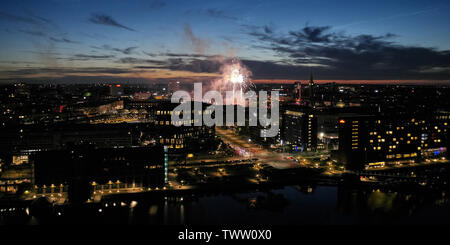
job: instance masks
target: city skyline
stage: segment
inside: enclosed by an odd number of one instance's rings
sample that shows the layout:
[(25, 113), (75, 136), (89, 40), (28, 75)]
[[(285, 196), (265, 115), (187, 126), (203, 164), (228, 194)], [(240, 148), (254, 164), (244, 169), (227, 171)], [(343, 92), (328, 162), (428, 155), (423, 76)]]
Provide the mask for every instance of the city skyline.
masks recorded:
[(332, 81), (354, 83), (450, 83), (450, 32), (447, 27), (450, 6), (444, 1), (353, 2), (337, 3), (330, 1), (287, 1), (282, 3), (267, 1), (229, 1), (219, 2), (189, 1), (156, 1), (98, 1), (94, 3), (85, 1), (5, 1), (1, 3), (0, 24), (2, 53), (0, 60), (0, 82), (35, 81), (77, 82), (120, 81), (209, 81), (218, 77), (221, 65), (236, 57), (253, 72), (252, 81), (257, 82), (280, 82), (291, 83), (296, 80), (307, 80), (311, 72), (319, 83)]
[[(58, 242), (78, 234), (95, 233), (104, 240), (106, 236), (95, 227), (119, 227), (118, 236), (125, 236), (123, 226), (147, 225), (145, 236), (151, 240), (211, 242), (220, 241), (298, 240), (311, 233), (308, 229), (349, 240), (358, 234), (368, 238), (375, 234), (367, 225), (418, 225), (442, 225), (450, 223), (450, 49), (450, 1), (386, 0), (375, 1), (291, 0), (279, 1), (257, 0), (188, 0), (2, 0), (0, 8), (0, 227), (29, 233), (16, 225), (26, 225), (48, 238), (61, 232), (49, 228), (53, 225), (72, 233)], [(376, 238), (411, 237), (394, 229), (390, 235), (382, 231)], [(88, 227), (89, 231), (82, 232), (65, 226)], [(366, 230), (366, 234), (344, 227), (349, 225)]]

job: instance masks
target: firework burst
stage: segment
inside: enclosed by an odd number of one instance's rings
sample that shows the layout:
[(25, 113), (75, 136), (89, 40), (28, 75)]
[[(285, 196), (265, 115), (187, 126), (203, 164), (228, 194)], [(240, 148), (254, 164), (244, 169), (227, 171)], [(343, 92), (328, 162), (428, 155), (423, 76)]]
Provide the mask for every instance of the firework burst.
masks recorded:
[(211, 87), (213, 89), (219, 91), (223, 94), (227, 91), (232, 91), (233, 97), (231, 98), (228, 97), (225, 102), (225, 104), (236, 104), (245, 106), (244, 94), (255, 86), (251, 81), (251, 71), (236, 58), (233, 58), (223, 64), (220, 70), (221, 76), (220, 78), (214, 81)]

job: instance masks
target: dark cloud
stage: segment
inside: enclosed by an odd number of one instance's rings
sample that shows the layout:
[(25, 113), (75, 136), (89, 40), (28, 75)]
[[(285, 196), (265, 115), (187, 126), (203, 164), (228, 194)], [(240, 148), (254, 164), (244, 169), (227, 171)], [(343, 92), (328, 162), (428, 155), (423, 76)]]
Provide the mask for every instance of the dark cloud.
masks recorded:
[[(243, 59), (242, 61), (252, 72), (254, 79), (268, 79), (273, 78), (288, 79), (297, 78), (305, 76), (306, 77), (309, 73), (310, 69), (306, 67), (299, 67), (295, 65), (285, 64), (273, 61), (260, 61)], [(202, 59), (181, 57), (164, 60), (165, 63), (158, 67), (176, 71), (187, 71), (197, 73), (219, 73), (222, 66), (227, 63), (231, 63), (232, 59), (218, 56)]]
[(161, 69), (161, 67), (159, 66), (150, 66), (138, 65), (140, 66), (135, 66), (132, 68), (141, 69)]
[[(188, 71), (198, 73), (214, 73), (219, 71), (222, 64), (221, 60), (213, 58), (209, 59), (201, 59), (186, 57), (175, 56), (175, 57), (158, 60), (152, 59), (144, 59), (132, 57), (121, 58), (116, 62), (124, 64), (142, 65), (140, 66), (134, 66), (144, 69), (153, 69), (157, 68), (162, 69), (166, 69), (176, 71)], [(150, 63), (150, 66), (145, 65)]]
[(126, 58), (121, 58), (117, 61), (118, 63), (127, 64), (150, 64), (159, 65), (163, 66), (167, 64), (167, 61), (158, 60), (150, 59), (144, 59), (132, 57), (124, 57)]
[(113, 58), (116, 56), (112, 55), (96, 55), (80, 54), (76, 54), (72, 57), (68, 58), (70, 60), (78, 60), (82, 61), (93, 60), (101, 60)]
[(207, 15), (214, 18), (219, 18), (233, 20), (238, 20), (238, 18), (227, 14), (224, 10), (222, 10), (215, 8), (210, 8), (203, 11), (206, 15)]
[(48, 19), (37, 15), (30, 9), (24, 8), (23, 10), (27, 16), (28, 16), (44, 23), (51, 24), (52, 22), (52, 21)]
[[(306, 79), (311, 71), (310, 67), (296, 66), (298, 65), (285, 64), (273, 61), (268, 61), (246, 60), (242, 60), (242, 63), (249, 68), (252, 72), (252, 79)], [(321, 74), (320, 78), (322, 79), (327, 75), (323, 73), (324, 69), (322, 68), (314, 68), (315, 74)]]
[(168, 60), (167, 68), (171, 70), (180, 70), (193, 72), (198, 73), (215, 73), (219, 71), (223, 63), (221, 61), (214, 59), (194, 59), (184, 60), (180, 58), (173, 58)]
[(34, 15), (27, 16), (23, 16), (15, 15), (4, 12), (0, 12), (0, 19), (7, 21), (14, 22), (20, 22), (24, 23), (41, 25), (42, 24), (49, 23), (50, 21), (44, 18)]
[(101, 47), (93, 46), (92, 47), (92, 48), (105, 50), (118, 52), (123, 54), (127, 55), (131, 54), (134, 50), (138, 48), (139, 47), (134, 46), (132, 47), (122, 48), (124, 49), (119, 48), (115, 48), (108, 45), (102, 45)]
[(103, 14), (92, 14), (90, 18), (89, 19), (90, 22), (96, 24), (111, 26), (120, 28), (125, 29), (131, 31), (135, 31), (135, 30), (131, 28), (126, 26), (119, 23), (110, 16)]
[[(257, 66), (264, 66), (266, 70), (278, 74), (275, 68), (282, 70), (286, 73), (283, 77), (289, 76), (289, 73), (294, 80), (299, 71), (290, 68), (298, 67), (298, 70), (313, 69), (319, 71), (323, 79), (450, 79), (450, 71), (442, 68), (450, 67), (450, 51), (441, 51), (431, 48), (401, 45), (391, 41), (397, 35), (390, 33), (378, 36), (370, 35), (359, 35), (353, 36), (343, 33), (333, 32), (331, 26), (307, 26), (299, 30), (279, 34), (272, 28), (265, 26), (260, 27), (250, 26), (245, 26), (248, 34), (256, 38), (260, 42), (253, 46), (260, 49), (272, 50), (282, 58), (282, 63), (265, 62)], [(432, 69), (438, 66), (442, 69)], [(427, 72), (425, 71), (442, 71), (440, 72)]]
[(83, 58), (87, 58), (100, 59), (111, 58), (115, 56), (110, 55), (90, 55), (80, 54), (76, 54), (75, 57)]
[[(232, 58), (226, 58), (218, 55), (205, 57), (192, 54), (161, 53), (156, 56), (163, 58), (157, 60), (153, 59), (144, 59), (133, 57), (122, 58), (117, 61), (118, 63), (135, 65), (134, 68), (147, 69), (166, 69), (174, 71), (187, 71), (195, 73), (219, 73), (223, 64), (231, 62)], [(279, 64), (273, 61), (265, 61), (243, 60), (244, 64), (249, 67), (257, 78), (287, 78), (291, 75), (299, 76), (300, 75), (307, 75), (302, 73), (307, 71), (306, 69), (298, 68), (297, 66), (288, 64)]]
[(162, 53), (158, 54), (161, 56), (172, 57), (179, 57), (196, 58), (209, 58), (213, 57), (215, 56), (211, 55), (195, 54), (181, 53)]
[(18, 31), (29, 35), (42, 37), (45, 36), (47, 35), (44, 32), (38, 31), (21, 30), (18, 30)]
[[(333, 37), (333, 34), (326, 33), (330, 28), (329, 26), (317, 27), (310, 27), (309, 28), (308, 26), (299, 31), (290, 31), (289, 34), (293, 37), (295, 37), (295, 41), (301, 41), (305, 40), (311, 42), (319, 42), (328, 43), (330, 42), (332, 37)], [(267, 31), (265, 32), (272, 35), (273, 31), (269, 33)]]
[(153, 57), (158, 56), (158, 54), (146, 52), (147, 51), (143, 51), (141, 52), (148, 56)]
[(123, 54), (127, 54), (127, 55), (132, 53), (133, 50), (137, 49), (137, 47), (127, 47), (129, 48), (121, 49), (117, 48), (113, 48), (112, 50), (123, 53)]
[(115, 68), (85, 68), (27, 68), (12, 70), (5, 70), (0, 73), (9, 77), (13, 76), (34, 75), (44, 74), (51, 75), (77, 74), (89, 74), (93, 73), (112, 74), (125, 74), (131, 72), (127, 69)]
[[(162, 53), (158, 54), (152, 54), (152, 57), (161, 57), (161, 59), (145, 59), (130, 57), (122, 58), (118, 60), (119, 63), (136, 65), (133, 68), (146, 69), (166, 69), (174, 71), (187, 71), (195, 73), (219, 73), (221, 67), (224, 63), (231, 62), (231, 58), (226, 58), (219, 55), (210, 55), (212, 56), (203, 55), (180, 53)], [(297, 79), (300, 77), (308, 77), (311, 68), (289, 64), (288, 62), (263, 61), (249, 60), (245, 59), (241, 61), (252, 70), (255, 79), (269, 79), (273, 78), (288, 79)]]
[(224, 10), (216, 8), (207, 8), (205, 9), (190, 9), (186, 11), (185, 10), (185, 14), (190, 15), (203, 15), (208, 16), (212, 18), (220, 19), (237, 21), (241, 19), (239, 18), (229, 14)]
[(70, 43), (75, 44), (80, 42), (75, 41), (65, 38), (60, 38), (50, 37), (49, 39), (54, 42), (63, 43)]

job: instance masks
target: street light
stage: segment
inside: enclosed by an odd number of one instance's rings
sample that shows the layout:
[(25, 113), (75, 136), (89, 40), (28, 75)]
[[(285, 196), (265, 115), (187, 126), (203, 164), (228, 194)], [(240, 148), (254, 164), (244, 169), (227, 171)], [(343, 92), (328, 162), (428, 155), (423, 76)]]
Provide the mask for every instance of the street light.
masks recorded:
[(116, 182), (117, 190), (117, 192), (121, 192), (119, 191), (120, 187), (120, 183), (121, 183), (118, 179)]

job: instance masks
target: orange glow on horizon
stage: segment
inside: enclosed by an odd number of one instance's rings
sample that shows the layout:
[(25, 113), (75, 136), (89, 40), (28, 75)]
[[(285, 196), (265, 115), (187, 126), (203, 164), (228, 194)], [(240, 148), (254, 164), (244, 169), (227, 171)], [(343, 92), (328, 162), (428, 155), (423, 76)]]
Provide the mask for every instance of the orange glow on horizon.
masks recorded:
[[(82, 77), (87, 78), (92, 77), (93, 81), (97, 77), (107, 77), (111, 79), (118, 78), (124, 79), (128, 78), (133, 79), (142, 79), (152, 81), (150, 80), (162, 79), (170, 81), (173, 80), (182, 80), (188, 82), (213, 81), (221, 75), (217, 73), (200, 73), (188, 71), (175, 71), (167, 69), (135, 69), (131, 68), (128, 72), (119, 74), (102, 72), (84, 72), (83, 67), (79, 67), (80, 72), (75, 71), (71, 72), (45, 72), (41, 73), (25, 74), (20, 78), (10, 77), (6, 76), (4, 79), (18, 80), (19, 79), (59, 79), (67, 77), (72, 77), (75, 79), (78, 77)], [(368, 79), (362, 80), (341, 80), (314, 80), (316, 84), (334, 83), (341, 84), (428, 84), (433, 85), (435, 84), (450, 85), (450, 80), (405, 80), (372, 80)], [(309, 79), (305, 77), (304, 79), (253, 79), (250, 81), (256, 84), (262, 83), (292, 84), (297, 81), (301, 81), (303, 84), (307, 84)], [(59, 67), (62, 69), (70, 69), (66, 67)]]

